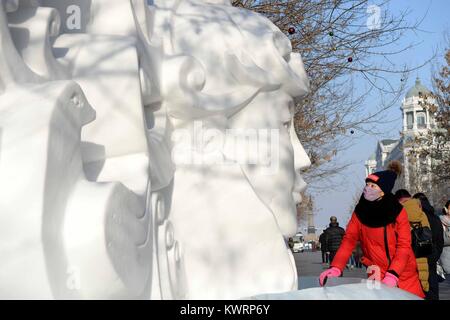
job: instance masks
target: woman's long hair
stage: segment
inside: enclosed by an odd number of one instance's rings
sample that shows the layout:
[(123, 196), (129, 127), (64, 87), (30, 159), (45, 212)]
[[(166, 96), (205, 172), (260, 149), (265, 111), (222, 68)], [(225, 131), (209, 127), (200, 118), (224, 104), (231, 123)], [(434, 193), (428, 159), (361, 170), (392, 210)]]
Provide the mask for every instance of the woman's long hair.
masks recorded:
[(435, 214), (435, 210), (424, 193), (417, 193), (415, 194), (414, 194), (413, 198), (420, 200), (423, 212), (424, 211), (429, 215), (433, 215)]
[[(448, 200), (445, 205), (443, 209), (442, 208), (442, 213), (443, 215), (447, 215), (450, 214), (450, 210), (449, 208), (450, 204), (450, 200)], [(447, 213), (445, 210), (446, 208), (448, 211)]]

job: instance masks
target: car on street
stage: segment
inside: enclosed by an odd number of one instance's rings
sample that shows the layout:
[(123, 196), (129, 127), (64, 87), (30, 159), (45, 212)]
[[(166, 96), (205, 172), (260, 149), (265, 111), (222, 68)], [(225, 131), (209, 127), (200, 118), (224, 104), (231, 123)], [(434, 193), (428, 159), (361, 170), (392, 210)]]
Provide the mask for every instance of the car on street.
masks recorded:
[(290, 238), (289, 239), (289, 246), (294, 253), (301, 252), (303, 252), (305, 248), (304, 247), (304, 238), (302, 233), (297, 233), (296, 235)]

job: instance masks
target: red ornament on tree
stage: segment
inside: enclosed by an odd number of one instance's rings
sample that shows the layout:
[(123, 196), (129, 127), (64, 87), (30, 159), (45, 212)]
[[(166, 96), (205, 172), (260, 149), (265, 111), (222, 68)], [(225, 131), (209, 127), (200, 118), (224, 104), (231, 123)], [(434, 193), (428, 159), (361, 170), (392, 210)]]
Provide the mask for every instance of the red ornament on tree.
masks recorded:
[(288, 33), (292, 35), (293, 34), (296, 32), (295, 28), (291, 27), (288, 29)]
[(348, 57), (347, 61), (348, 59), (348, 63), (349, 61), (350, 63), (354, 60), (353, 59), (352, 57)]

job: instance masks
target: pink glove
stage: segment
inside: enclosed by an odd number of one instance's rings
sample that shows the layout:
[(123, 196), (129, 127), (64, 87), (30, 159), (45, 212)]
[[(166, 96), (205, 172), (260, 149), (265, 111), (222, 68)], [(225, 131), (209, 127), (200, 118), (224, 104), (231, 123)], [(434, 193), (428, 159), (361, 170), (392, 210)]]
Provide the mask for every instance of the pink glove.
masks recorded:
[(333, 277), (339, 277), (341, 274), (341, 270), (335, 267), (332, 267), (322, 272), (319, 278), (319, 282), (321, 286), (324, 286), (325, 283), (323, 282), (326, 282), (326, 278)]
[(394, 275), (388, 272), (387, 271), (384, 278), (381, 282), (386, 285), (390, 287), (397, 287), (399, 278)]

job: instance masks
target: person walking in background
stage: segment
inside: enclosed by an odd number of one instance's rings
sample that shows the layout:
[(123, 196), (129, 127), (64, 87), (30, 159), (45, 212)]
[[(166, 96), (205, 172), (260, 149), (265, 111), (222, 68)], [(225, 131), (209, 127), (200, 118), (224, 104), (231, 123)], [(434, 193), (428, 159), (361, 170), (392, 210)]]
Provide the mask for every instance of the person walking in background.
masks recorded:
[(442, 215), (450, 215), (450, 200), (448, 200), (444, 206), (442, 210)]
[(348, 267), (352, 270), (354, 269), (356, 265), (355, 256), (354, 257), (355, 253), (355, 251), (356, 247), (352, 252), (352, 253), (348, 262)]
[[(417, 226), (430, 228), (430, 224), (426, 215), (422, 210), (420, 200), (416, 199), (413, 199), (408, 191), (404, 189), (400, 189), (395, 193), (395, 197), (404, 208), (406, 210), (411, 228)], [(420, 280), (422, 288), (426, 296), (428, 295), (429, 287), (429, 270), (428, 261), (427, 257), (416, 257), (416, 261)]]
[(327, 233), (323, 232), (322, 233), (319, 237), (319, 241), (321, 249), (322, 257), (322, 264), (324, 265), (328, 263), (328, 256), (327, 251), (328, 253), (327, 244), (326, 234)]
[(381, 282), (390, 287), (398, 287), (422, 298), (425, 298), (419, 279), (415, 257), (411, 245), (411, 231), (406, 211), (391, 192), (397, 177), (401, 172), (401, 164), (396, 161), (389, 163), (387, 170), (371, 174), (365, 179), (366, 185), (362, 195), (355, 209), (347, 226), (346, 232), (340, 247), (331, 263), (331, 268), (322, 272), (319, 278), (320, 285), (324, 285), (325, 279), (329, 277), (337, 277), (341, 276), (346, 263), (356, 244), (360, 240), (363, 253), (362, 263), (367, 267), (371, 266), (369, 277), (378, 276)]
[(432, 244), (433, 242), (432, 254), (428, 256), (429, 274), (429, 290), (427, 294), (427, 299), (432, 300), (439, 300), (439, 277), (437, 273), (437, 265), (443, 250), (444, 242), (444, 236), (442, 230), (442, 225), (439, 217), (435, 214), (435, 210), (424, 193), (416, 193), (413, 198), (420, 200), (422, 209), (427, 216), (430, 226), (432, 233)]
[(334, 257), (340, 246), (343, 238), (345, 234), (345, 230), (341, 227), (340, 227), (336, 217), (331, 215), (330, 219), (330, 223), (328, 228), (324, 231), (326, 235), (326, 246), (329, 253), (329, 262), (333, 261)]
[(441, 265), (444, 270), (446, 274), (450, 274), (450, 200), (447, 202), (442, 210), (442, 214), (440, 217), (441, 222), (443, 230), (443, 234), (444, 246), (440, 259)]
[(354, 252), (354, 256), (356, 267), (357, 268), (362, 268), (362, 265), (361, 260), (363, 255), (360, 242), (358, 241), (355, 247)]

